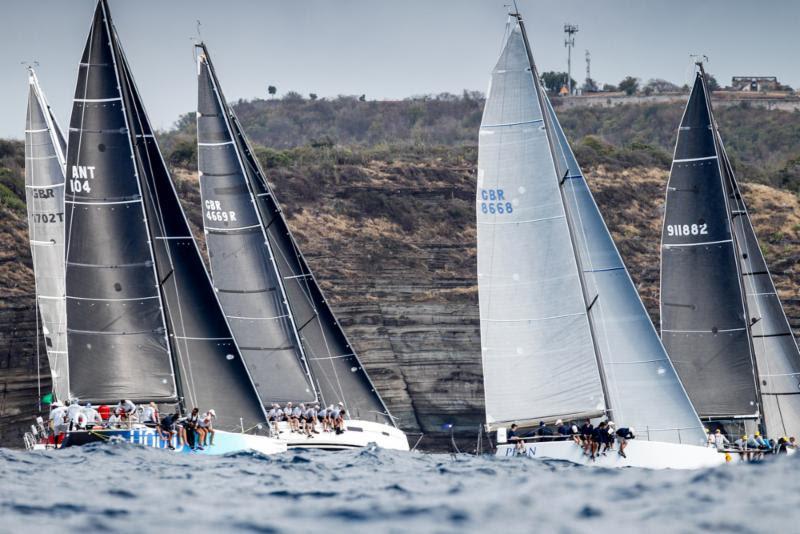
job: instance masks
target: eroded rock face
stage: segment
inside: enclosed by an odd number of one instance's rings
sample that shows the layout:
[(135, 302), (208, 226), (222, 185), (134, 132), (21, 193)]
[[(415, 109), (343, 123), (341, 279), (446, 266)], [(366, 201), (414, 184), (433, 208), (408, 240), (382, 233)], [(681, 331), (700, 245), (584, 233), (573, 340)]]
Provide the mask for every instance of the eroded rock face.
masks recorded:
[[(314, 163), (268, 171), (296, 238), (378, 390), (413, 443), (421, 432), (425, 434), (421, 448), (449, 449), (449, 433), (441, 431), (444, 424), (453, 424), (462, 451), (473, 449), (484, 414), (475, 264), (474, 151), (451, 157), (400, 157), (395, 161), (373, 160), (361, 165)], [(30, 424), (36, 408), (36, 353), (34, 345), (33, 285), (23, 218), (16, 217), (14, 231), (3, 235), (0, 269), (3, 298), (0, 308), (0, 446), (20, 446), (20, 435)], [(658, 311), (659, 243), (666, 171), (636, 168), (610, 174), (601, 168), (587, 171), (592, 189), (656, 324)], [(745, 186), (744, 193), (796, 332), (800, 315), (798, 259), (800, 255), (800, 207), (796, 196), (764, 186)], [(196, 176), (180, 169), (174, 173), (197, 238), (202, 241)]]

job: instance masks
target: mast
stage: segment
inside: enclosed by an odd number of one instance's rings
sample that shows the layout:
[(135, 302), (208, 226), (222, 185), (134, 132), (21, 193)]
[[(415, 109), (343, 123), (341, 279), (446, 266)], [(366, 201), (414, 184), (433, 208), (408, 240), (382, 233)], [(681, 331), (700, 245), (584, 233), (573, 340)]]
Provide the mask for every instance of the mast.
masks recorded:
[(64, 164), (65, 143), (61, 131), (42, 91), (33, 68), (29, 67), (29, 92), (25, 136), (26, 162), (25, 166), (26, 184), (26, 205), (28, 212), (29, 239), (35, 278), (37, 312), (40, 316), (55, 397), (61, 401), (69, 399), (69, 380), (66, 329), (66, 310), (64, 280)]
[[(567, 222), (569, 229), (569, 234), (578, 267), (578, 272), (592, 340), (595, 351), (605, 403), (605, 413), (614, 412), (611, 403), (611, 397), (608, 390), (608, 381), (602, 359), (601, 352), (598, 345), (591, 310), (599, 296), (599, 294), (589, 299), (585, 277), (584, 270), (575, 240), (575, 228), (571, 217), (567, 217)], [(549, 103), (545, 103), (546, 96), (542, 90), (540, 80), (523, 20), (520, 14), (516, 12), (511, 15), (516, 17), (519, 23), (533, 78), (540, 107), (543, 111), (548, 109)], [(562, 177), (559, 182), (559, 193), (565, 213), (569, 211), (564, 194), (563, 186), (568, 176), (569, 169), (565, 169), (562, 175), (554, 155), (557, 154), (556, 145), (552, 135), (553, 127), (550, 121), (550, 117), (547, 113), (543, 113), (544, 122), (548, 141), (553, 158), (553, 163), (557, 175)]]

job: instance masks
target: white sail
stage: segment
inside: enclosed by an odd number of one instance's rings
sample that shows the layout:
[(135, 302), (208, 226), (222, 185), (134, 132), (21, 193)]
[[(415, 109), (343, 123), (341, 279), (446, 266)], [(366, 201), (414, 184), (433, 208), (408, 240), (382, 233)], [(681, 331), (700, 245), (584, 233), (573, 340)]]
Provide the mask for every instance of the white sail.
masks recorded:
[(513, 20), (499, 60), (493, 70), (480, 131), (478, 164), (477, 219), (478, 274), (481, 332), (487, 423), (548, 420), (602, 414), (606, 407), (578, 269), (553, 158), (535, 81), (520, 25)]
[(26, 126), (26, 160), (25, 169), (29, 235), (36, 288), (37, 303), (52, 379), (53, 391), (57, 399), (64, 400), (69, 398), (69, 382), (66, 329), (64, 242), (64, 224), (65, 144), (63, 136), (41, 89), (32, 68), (29, 79), (29, 96)]
[(605, 379), (611, 418), (628, 427), (634, 427), (649, 440), (676, 443), (703, 444), (706, 440), (704, 429), (683, 387), (616, 247), (549, 101), (545, 100), (551, 126), (557, 140), (556, 152), (559, 171), (563, 180), (563, 191), (571, 221), (587, 294), (591, 303), (590, 314)]

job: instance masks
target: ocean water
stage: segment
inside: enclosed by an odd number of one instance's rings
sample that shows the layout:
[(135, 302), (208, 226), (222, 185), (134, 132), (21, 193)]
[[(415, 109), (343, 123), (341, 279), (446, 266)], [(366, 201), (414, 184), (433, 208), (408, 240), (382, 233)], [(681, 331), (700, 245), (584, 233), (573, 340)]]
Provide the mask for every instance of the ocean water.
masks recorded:
[(501, 459), (463, 455), (404, 453), (374, 449), (340, 452), (297, 451), (271, 457), (244, 453), (223, 457), (188, 456), (123, 444), (98, 444), (48, 453), (0, 449), (0, 532), (86, 532), (102, 530), (126, 532), (395, 532), (407, 534), (419, 532), (511, 532), (646, 532), (764, 532), (786, 534), (800, 531), (800, 455), (755, 464), (728, 466), (699, 471), (608, 470), (526, 458)]

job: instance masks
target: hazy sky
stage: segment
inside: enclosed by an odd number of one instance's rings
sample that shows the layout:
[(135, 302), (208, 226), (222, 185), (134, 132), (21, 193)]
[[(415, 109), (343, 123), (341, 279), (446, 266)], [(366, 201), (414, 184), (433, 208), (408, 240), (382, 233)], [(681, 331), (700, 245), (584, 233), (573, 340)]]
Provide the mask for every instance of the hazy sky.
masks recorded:
[[(486, 89), (489, 73), (499, 52), (506, 18), (503, 0), (110, 0), (111, 11), (149, 113), (157, 128), (168, 128), (180, 114), (196, 108), (196, 74), (190, 37), (196, 35), (196, 18), (202, 21), (202, 35), (210, 49), (228, 99), (265, 97), (267, 84), (277, 85), (279, 95), (291, 90), (323, 96), (364, 93), (369, 98), (401, 98), (418, 94)], [(682, 85), (691, 77), (690, 52), (709, 55), (708, 70), (728, 84), (732, 75), (776, 75), (781, 82), (800, 87), (799, 48), (800, 0), (517, 0), (526, 19), (539, 71), (566, 70), (563, 23), (579, 24), (572, 75), (581, 82), (585, 76), (585, 49), (591, 51), (593, 79), (614, 84), (628, 74), (646, 79), (660, 77)], [(68, 122), (78, 63), (87, 35), (95, 0), (0, 0), (0, 137), (23, 137), (27, 84), (21, 61), (38, 60), (40, 81), (63, 126)]]

